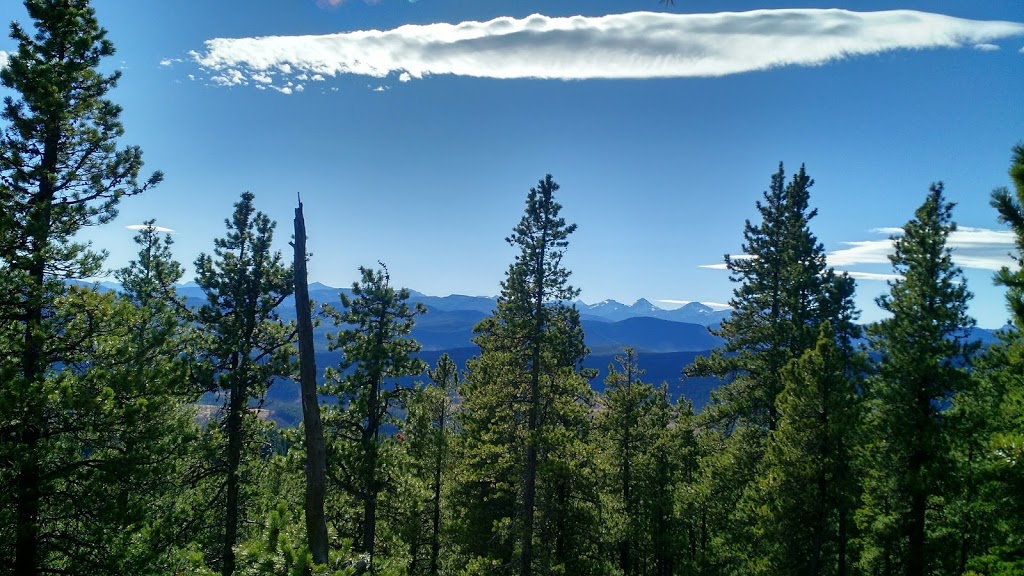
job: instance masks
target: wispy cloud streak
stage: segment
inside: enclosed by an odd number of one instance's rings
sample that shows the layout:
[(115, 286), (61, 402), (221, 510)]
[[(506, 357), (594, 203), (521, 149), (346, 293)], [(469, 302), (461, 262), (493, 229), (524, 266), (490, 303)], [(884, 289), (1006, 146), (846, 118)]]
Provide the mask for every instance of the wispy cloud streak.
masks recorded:
[[(1015, 263), (1010, 254), (1015, 248), (1015, 237), (1011, 231), (961, 226), (947, 238), (947, 244), (953, 251), (953, 262), (963, 268), (995, 271), (1005, 266), (1013, 268)], [(890, 280), (902, 278), (899, 274), (850, 270), (846, 268), (864, 265), (890, 265), (889, 257), (894, 251), (893, 238), (903, 234), (903, 230), (897, 226), (871, 229), (870, 232), (890, 236), (884, 239), (841, 242), (846, 247), (826, 253), (827, 265), (860, 280)], [(700, 268), (723, 270), (728, 269), (725, 263), (699, 265)], [(737, 259), (753, 256), (740, 254), (731, 256)]]
[[(698, 265), (699, 268), (711, 269), (720, 270), (726, 270), (728, 265), (724, 262), (721, 263)], [(732, 254), (728, 256), (733, 260), (747, 260), (752, 259), (757, 257), (755, 255), (745, 254)]]
[(144, 230), (149, 229), (153, 230), (157, 232), (166, 233), (173, 233), (176, 231), (173, 229), (155, 225), (137, 224), (132, 224), (124, 227), (130, 230)]
[(638, 12), (597, 17), (556, 18), (536, 15), (521, 19), (503, 17), (488, 21), (453, 24), (408, 25), (385, 31), (369, 30), (317, 36), (280, 36), (207, 40), (203, 51), (190, 53), (192, 61), (210, 73), (210, 81), (222, 85), (248, 84), (253, 75), (281, 74), (360, 75), (382, 78), (395, 73), (405, 80), (441, 74), (504, 79), (517, 78), (562, 79), (700, 77), (714, 77), (786, 66), (813, 66), (855, 56), (904, 49), (953, 48), (989, 45), (996, 40), (1024, 35), (1024, 24), (1004, 21), (979, 21), (909, 10), (858, 12), (835, 9), (785, 9), (703, 14), (677, 14)]
[(837, 273), (842, 274), (846, 274), (853, 278), (858, 280), (879, 281), (897, 280), (904, 279), (902, 275), (891, 273), (878, 273), (858, 271), (836, 270)]
[[(1013, 266), (1014, 262), (1009, 254), (1014, 248), (1014, 235), (1011, 231), (961, 226), (947, 239), (947, 245), (953, 249), (953, 262), (964, 268), (991, 270), (997, 270), (1004, 266)], [(874, 240), (843, 242), (847, 247), (827, 253), (827, 259), (830, 266), (844, 267), (867, 264), (889, 264), (888, 256), (894, 252), (891, 238)], [(897, 236), (902, 234), (902, 228), (876, 228), (872, 232)]]

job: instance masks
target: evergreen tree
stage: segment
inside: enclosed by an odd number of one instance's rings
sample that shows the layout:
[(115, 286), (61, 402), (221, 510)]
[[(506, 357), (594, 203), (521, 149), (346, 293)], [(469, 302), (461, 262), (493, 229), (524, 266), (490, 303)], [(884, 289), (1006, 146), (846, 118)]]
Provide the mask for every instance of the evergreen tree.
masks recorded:
[[(1024, 144), (1018, 144), (1013, 148), (1011, 164), (1009, 172), (1014, 188), (1012, 192), (1005, 187), (994, 190), (991, 197), (991, 206), (997, 210), (999, 222), (1010, 226), (1014, 234), (1017, 253), (1015, 257), (1019, 265), (1024, 257)], [(1005, 266), (997, 272), (995, 279), (996, 285), (1007, 287), (1007, 302), (1011, 315), (1011, 320), (1018, 330), (1024, 330), (1024, 268), (1018, 265), (1014, 271)]]
[(355, 497), (362, 507), (358, 536), (359, 550), (369, 557), (370, 571), (374, 570), (376, 550), (379, 494), (391, 483), (384, 466), (394, 448), (393, 442), (384, 438), (383, 427), (397, 424), (397, 413), (404, 410), (409, 389), (400, 385), (397, 379), (421, 374), (426, 367), (422, 360), (413, 357), (421, 346), (409, 336), (417, 316), (427, 311), (421, 303), (411, 307), (407, 302), (410, 294), (407, 289), (394, 290), (386, 269), (376, 271), (360, 267), (361, 281), (352, 285), (352, 298), (341, 292), (342, 311), (333, 313), (336, 324), (351, 326), (337, 334), (328, 336), (329, 348), (343, 352), (338, 371), (330, 371), (328, 377), (333, 383), (323, 387), (323, 392), (339, 397), (340, 407), (331, 409), (325, 416), (326, 432), (335, 436), (329, 456), (344, 490)]
[(977, 365), (974, 386), (956, 397), (953, 405), (958, 434), (955, 446), (958, 498), (951, 523), (961, 527), (959, 541), (951, 543), (960, 550), (958, 568), (968, 567), (980, 573), (1001, 576), (1024, 572), (1024, 420), (1024, 324), (1024, 268), (1020, 266), (1024, 251), (1024, 144), (1013, 147), (1010, 174), (1013, 190), (1003, 187), (993, 191), (991, 201), (1001, 223), (1008, 225), (1016, 238), (1015, 266), (999, 269), (994, 283), (1007, 288), (1006, 298), (1013, 329), (1000, 333), (1000, 341), (988, 349)]
[[(76, 475), (88, 469), (88, 446), (107, 442), (87, 427), (97, 421), (121, 423), (124, 414), (114, 401), (103, 403), (105, 382), (72, 383), (84, 375), (65, 368), (74, 365), (90, 367), (94, 351), (85, 346), (107, 326), (113, 298), (68, 287), (64, 280), (95, 276), (104, 256), (73, 238), (83, 227), (110, 222), (122, 197), (139, 193), (161, 180), (159, 172), (140, 185), (141, 151), (136, 147), (117, 149), (117, 141), (123, 134), (119, 107), (105, 97), (117, 82), (120, 73), (100, 74), (98, 66), (115, 51), (86, 0), (29, 0), (24, 4), (36, 30), (34, 35), (17, 23), (11, 24), (11, 37), (19, 46), (0, 73), (0, 85), (10, 92), (3, 101), (0, 147), (0, 316), (3, 320), (0, 371), (5, 383), (0, 401), (0, 461), (5, 462), (0, 478), (9, 489), (0, 498), (0, 537), (9, 569), (22, 576), (67, 566), (99, 572), (109, 559), (106, 553), (89, 554), (94, 542), (105, 539), (103, 524), (113, 518), (84, 510), (89, 498), (66, 488)], [(82, 568), (68, 559), (81, 556), (95, 558), (97, 568)], [(89, 529), (80, 533), (54, 518), (85, 522)]]
[[(598, 417), (597, 428), (607, 443), (608, 461), (613, 477), (610, 487), (618, 517), (616, 531), (619, 569), (625, 576), (640, 573), (640, 567), (646, 563), (642, 557), (651, 537), (648, 524), (649, 516), (640, 504), (644, 495), (639, 487), (644, 478), (638, 464), (656, 441), (661, 431), (652, 427), (653, 408), (656, 398), (654, 387), (641, 381), (642, 372), (637, 363), (637, 353), (631, 348), (626, 348), (623, 356), (615, 356), (621, 369), (609, 364), (609, 373), (605, 380), (605, 393), (599, 402), (603, 408)], [(661, 486), (659, 491), (668, 492), (668, 486)]]
[(849, 340), (855, 335), (854, 314), (848, 302), (853, 284), (848, 277), (838, 277), (826, 266), (824, 249), (808, 227), (817, 211), (809, 208), (809, 191), (814, 183), (802, 167), (787, 184), (781, 163), (761, 201), (756, 204), (762, 220), (757, 224), (745, 222), (741, 257), (725, 256), (731, 280), (739, 283), (730, 302), (733, 312), (715, 333), (725, 339), (725, 346), (686, 368), (685, 373), (692, 376), (719, 376), (728, 381), (712, 393), (712, 401), (702, 414), (703, 443), (710, 451), (703, 464), (711, 484), (707, 487), (709, 531), (713, 534), (708, 560), (726, 573), (750, 573), (752, 560), (764, 557), (766, 542), (749, 533), (766, 495), (759, 492), (755, 482), (765, 456), (769, 434), (778, 428), (780, 417), (776, 401), (784, 387), (782, 368), (814, 346), (822, 322), (832, 322), (841, 340)]
[(225, 237), (214, 241), (214, 255), (201, 254), (195, 263), (198, 284), (208, 299), (196, 312), (196, 320), (205, 337), (202, 346), (203, 364), (200, 382), (224, 397), (223, 417), (220, 422), (226, 442), (221, 454), (224, 501), (214, 504), (224, 509), (223, 529), (218, 557), (221, 574), (231, 576), (235, 567), (235, 546), (240, 540), (239, 529), (246, 516), (243, 490), (245, 482), (245, 462), (257, 437), (256, 414), (249, 406), (252, 401), (261, 401), (272, 379), (291, 375), (293, 329), (281, 322), (277, 309), (293, 289), (292, 269), (284, 265), (280, 253), (272, 250), (274, 223), (264, 213), (255, 211), (253, 194), (246, 191), (235, 205), (232, 218), (224, 221), (228, 232)]
[(1007, 299), (1012, 321), (1017, 330), (1006, 335), (1001, 350), (1006, 356), (1006, 360), (999, 364), (1004, 369), (990, 376), (998, 382), (998, 407), (991, 421), (994, 425), (988, 453), (995, 457), (991, 465), (991, 475), (995, 482), (994, 509), (1001, 511), (1000, 540), (992, 552), (1006, 567), (1006, 572), (1024, 569), (1024, 379), (1021, 367), (1024, 363), (1024, 279), (1024, 267), (1020, 266), (1024, 258), (1024, 144), (1018, 144), (1013, 149), (1009, 172), (1013, 185), (1013, 193), (1005, 188), (997, 189), (992, 196), (992, 205), (999, 213), (999, 221), (1010, 226), (1015, 236), (1017, 266), (1015, 270), (1004, 268), (997, 273), (996, 284), (1007, 287)]
[(858, 512), (858, 523), (864, 532), (862, 560), (865, 570), (920, 576), (931, 573), (943, 551), (934, 546), (929, 530), (931, 512), (947, 495), (942, 491), (950, 470), (949, 454), (951, 449), (945, 406), (969, 381), (965, 368), (978, 344), (966, 342), (973, 320), (966, 313), (970, 297), (961, 270), (952, 262), (952, 251), (945, 243), (956, 227), (952, 219), (953, 204), (945, 201), (942, 184), (933, 185), (925, 201), (905, 227), (903, 235), (894, 239), (895, 252), (889, 257), (901, 279), (890, 282), (890, 294), (879, 297), (876, 303), (892, 316), (870, 327), (868, 332), (872, 347), (881, 354), (877, 376), (870, 381), (868, 389), (871, 413), (868, 423), (869, 442), (865, 448), (868, 463), (863, 506)]
[(129, 413), (133, 419), (125, 423), (118, 449), (123, 455), (111, 482), (122, 483), (130, 504), (124, 512), (124, 518), (134, 518), (135, 526), (127, 527), (122, 537), (132, 542), (134, 557), (128, 555), (118, 568), (120, 572), (144, 573), (169, 562), (167, 554), (188, 546), (200, 520), (192, 509), (191, 481), (204, 469), (195, 462), (202, 457), (201, 435), (192, 409), (186, 406), (199, 398), (199, 391), (188, 379), (192, 337), (183, 322), (188, 316), (183, 300), (174, 291), (183, 274), (183, 268), (172, 256), (170, 235), (160, 235), (151, 219), (134, 239), (139, 248), (138, 257), (114, 274), (121, 287), (118, 302), (130, 307), (131, 314), (118, 318), (116, 340), (121, 351), (111, 362), (110, 382), (128, 382), (133, 401), (120, 400), (126, 405), (139, 404)]
[(695, 512), (687, 493), (695, 484), (696, 458), (692, 410), (688, 403), (678, 406), (671, 402), (666, 383), (659, 388), (641, 382), (636, 352), (627, 347), (624, 356), (615, 357), (621, 369), (610, 366), (604, 396), (600, 397), (596, 426), (601, 438), (595, 443), (607, 468), (603, 487), (607, 492), (608, 506), (603, 521), (609, 551), (622, 574), (649, 574), (667, 576), (695, 569), (696, 552), (692, 545), (688, 513)]
[(732, 376), (733, 380), (720, 389), (713, 399), (712, 414), (733, 424), (755, 426), (764, 434), (778, 426), (778, 414), (775, 400), (782, 389), (781, 370), (791, 359), (799, 357), (815, 343), (818, 327), (834, 309), (826, 299), (834, 276), (826, 267), (824, 249), (810, 230), (808, 223), (818, 212), (809, 208), (809, 191), (814, 182), (802, 167), (787, 185), (782, 163), (772, 178), (771, 187), (756, 204), (762, 219), (761, 224), (745, 223), (742, 258), (725, 255), (731, 281), (739, 283), (730, 302), (733, 312), (716, 333), (726, 341), (724, 347), (707, 360), (701, 359), (686, 371), (691, 375)]
[(766, 502), (758, 518), (758, 536), (766, 540), (767, 556), (757, 568), (765, 574), (820, 575), (846, 575), (849, 570), (849, 546), (852, 515), (857, 496), (857, 488), (852, 469), (852, 439), (859, 421), (859, 370), (851, 370), (851, 352), (838, 343), (831, 324), (827, 322), (821, 325), (817, 346), (783, 369), (782, 377), (785, 386), (778, 399), (779, 427), (770, 435), (761, 486)]
[[(523, 576), (558, 565), (581, 564), (594, 559), (577, 548), (586, 543), (568, 530), (585, 531), (585, 525), (571, 519), (586, 512), (571, 499), (575, 491), (591, 489), (580, 483), (585, 475), (574, 458), (582, 455), (580, 444), (588, 432), (589, 387), (578, 367), (587, 352), (577, 310), (564, 304), (577, 296), (579, 291), (568, 284), (569, 271), (560, 263), (574, 227), (560, 216), (561, 205), (553, 199), (558, 186), (549, 174), (528, 193), (525, 214), (506, 242), (520, 249), (507, 273), (494, 315), (477, 325), (475, 342), (481, 349), (480, 355), (469, 362), (459, 419), (465, 444), (461, 447), (465, 476), (459, 489), (467, 508), (462, 514), (465, 552), (478, 570), (508, 572), (514, 564)], [(535, 545), (542, 534), (546, 549), (536, 554)], [(539, 495), (539, 485), (550, 491)]]
[(435, 368), (427, 371), (432, 384), (417, 388), (409, 402), (407, 416), (402, 426), (404, 451), (410, 463), (411, 475), (405, 480), (420, 489), (410, 491), (416, 493), (417, 502), (409, 507), (402, 538), (410, 547), (409, 575), (425, 574), (437, 576), (441, 569), (441, 549), (445, 541), (443, 537), (445, 519), (448, 515), (446, 489), (451, 469), (451, 445), (456, 394), (459, 378), (457, 366), (445, 352), (439, 359)]

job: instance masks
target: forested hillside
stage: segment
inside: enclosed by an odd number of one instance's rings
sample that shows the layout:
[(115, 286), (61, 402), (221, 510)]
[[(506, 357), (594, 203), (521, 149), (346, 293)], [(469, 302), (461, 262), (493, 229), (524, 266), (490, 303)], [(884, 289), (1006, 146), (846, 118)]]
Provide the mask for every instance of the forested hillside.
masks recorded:
[[(788, 175), (781, 162), (742, 229), (744, 258), (726, 258), (734, 286), (730, 314), (712, 328), (652, 318), (585, 320), (564, 256), (573, 249), (572, 190), (564, 194), (550, 174), (527, 190), (523, 214), (509, 214), (513, 255), (492, 306), (476, 311), (457, 298), (432, 304), (472, 315), (471, 347), (425, 346), (414, 337), (432, 313), (407, 290), (394, 285), (384, 263), (365, 267), (332, 306), (307, 304), (320, 288), (308, 286), (302, 205), (294, 220), (296, 258), (273, 249), (282, 231), (247, 191), (226, 212), (224, 233), (195, 262), (195, 289), (188, 299), (177, 291), (184, 273), (171, 240), (150, 221), (136, 236), (138, 255), (115, 274), (119, 292), (75, 282), (102, 275), (105, 252), (79, 239), (85, 227), (111, 225), (120, 204), (161, 184), (161, 172), (145, 173), (140, 148), (122, 145), (121, 108), (108, 98), (122, 73), (102, 66), (115, 53), (87, 0), (26, 0), (34, 29), (11, 25), (17, 47), (0, 74), (5, 93), (0, 131), (0, 573), (20, 576), (128, 574), (651, 575), (1007, 575), (1024, 573), (1024, 268), (1003, 268), (993, 281), (1005, 287), (1012, 328), (982, 348), (966, 308), (973, 295), (946, 242), (957, 225), (942, 184), (922, 181), (921, 203), (895, 239), (889, 293), (877, 300), (887, 318), (863, 328), (853, 301), (855, 281), (829, 267), (813, 228), (812, 179), (803, 165)], [(1024, 144), (1012, 148), (1011, 188), (991, 192), (992, 215), (1016, 234), (1018, 258), (1024, 258)], [(291, 428), (264, 418), (268, 389), (284, 379), (304, 384)], [(681, 385), (647, 377), (644, 366), (684, 376)], [(666, 338), (696, 341), (691, 350), (669, 349)], [(200, 398), (217, 404), (200, 415)]]

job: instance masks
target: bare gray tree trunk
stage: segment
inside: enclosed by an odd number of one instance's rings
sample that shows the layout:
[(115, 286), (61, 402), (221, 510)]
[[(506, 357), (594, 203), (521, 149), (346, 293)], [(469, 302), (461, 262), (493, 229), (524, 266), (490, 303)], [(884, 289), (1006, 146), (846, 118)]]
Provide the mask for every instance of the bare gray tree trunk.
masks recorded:
[(300, 380), (305, 440), (307, 452), (306, 467), (305, 518), (308, 542), (313, 561), (319, 564), (326, 564), (328, 560), (328, 537), (324, 510), (326, 453), (319, 405), (317, 395), (316, 370), (306, 262), (306, 242), (305, 227), (301, 201), (299, 201), (294, 220), (294, 277), (299, 349)]

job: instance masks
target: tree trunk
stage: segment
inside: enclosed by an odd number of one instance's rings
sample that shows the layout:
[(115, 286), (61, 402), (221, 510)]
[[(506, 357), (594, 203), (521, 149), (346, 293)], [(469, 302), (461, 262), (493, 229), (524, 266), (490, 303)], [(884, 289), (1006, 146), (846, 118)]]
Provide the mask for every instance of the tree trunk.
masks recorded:
[[(25, 398), (30, 406), (28, 417), (30, 421), (25, 424), (20, 436), (20, 441), (26, 450), (15, 480), (17, 495), (16, 515), (17, 519), (15, 543), (14, 574), (33, 576), (39, 573), (39, 541), (40, 483), (41, 477), (36, 447), (41, 435), (41, 430), (35, 421), (37, 416), (35, 406), (38, 400), (34, 398)], [(42, 378), (41, 355), (41, 344), (38, 337), (42, 314), (41, 306), (29, 305), (25, 333), (25, 349), (22, 360), (22, 369), (25, 383), (30, 387)], [(41, 282), (30, 289), (30, 294), (43, 290)]]
[(29, 424), (22, 433), (21, 442), (27, 449), (27, 455), (19, 470), (16, 480), (17, 498), (17, 521), (14, 566), (14, 574), (33, 576), (38, 573), (38, 556), (39, 528), (38, 524), (40, 501), (39, 485), (40, 475), (35, 449), (39, 436), (38, 427)]
[(926, 536), (926, 516), (928, 488), (922, 485), (923, 470), (925, 463), (929, 456), (921, 446), (924, 441), (922, 436), (927, 433), (925, 426), (930, 420), (931, 400), (922, 390), (927, 388), (919, 384), (916, 405), (918, 424), (916, 434), (909, 458), (909, 469), (911, 482), (910, 495), (910, 507), (908, 525), (907, 576), (924, 576), (926, 572), (925, 544)]
[(839, 507), (838, 544), (838, 557), (837, 576), (847, 576), (847, 542), (848, 538), (847, 529), (847, 511), (844, 504)]
[[(25, 384), (30, 389), (43, 379), (45, 370), (43, 351), (47, 335), (41, 332), (45, 299), (46, 250), (52, 225), (52, 204), (56, 193), (55, 188), (59, 143), (59, 130), (48, 124), (41, 164), (43, 175), (40, 179), (38, 194), (33, 198), (28, 225), (30, 256), (28, 268), (29, 284), (26, 295), (24, 345), (21, 361), (21, 369)], [(42, 406), (36, 407), (39, 400), (31, 397), (26, 399), (30, 406), (20, 440), (27, 449), (26, 457), (19, 468), (15, 482), (18, 492), (16, 509), (15, 574), (33, 576), (39, 573), (39, 517), (42, 498), (40, 488), (41, 475), (35, 447), (43, 434), (39, 423), (43, 422)]]
[(306, 447), (306, 466), (305, 519), (308, 543), (313, 561), (318, 564), (326, 564), (328, 560), (328, 536), (324, 511), (326, 454), (323, 430), (317, 393), (316, 370), (306, 262), (306, 234), (301, 200), (295, 211), (294, 229), (294, 277), (296, 310), (297, 314), (301, 393), (303, 414), (304, 436)]
[[(521, 551), (521, 563), (520, 572), (521, 576), (530, 576), (532, 572), (533, 550), (534, 515), (536, 495), (536, 479), (538, 463), (538, 456), (536, 442), (536, 431), (538, 427), (538, 411), (540, 400), (540, 359), (541, 355), (540, 338), (540, 328), (534, 335), (531, 371), (530, 398), (528, 409), (528, 424), (526, 448), (526, 460), (524, 474), (524, 495), (522, 511), (523, 529)], [(535, 313), (540, 314), (539, 310)]]
[(239, 473), (242, 445), (242, 419), (246, 396), (237, 384), (231, 391), (227, 421), (228, 447), (226, 497), (226, 514), (223, 550), (222, 576), (231, 576), (235, 568), (235, 560), (234, 547), (237, 542), (239, 517)]
[(926, 572), (925, 545), (925, 530), (926, 496), (922, 491), (918, 490), (912, 496), (911, 501), (907, 563), (907, 576), (924, 576)]
[(363, 552), (369, 556), (369, 563), (371, 574), (375, 568), (374, 562), (375, 548), (376, 509), (378, 496), (376, 486), (368, 488), (364, 504), (364, 513)]
[(439, 438), (434, 469), (433, 502), (430, 572), (431, 576), (436, 576), (439, 572), (440, 532), (442, 484), (442, 474), (445, 458), (447, 407), (448, 400), (446, 396), (442, 399), (439, 416)]
[(376, 473), (378, 457), (377, 452), (377, 443), (380, 425), (380, 416), (378, 409), (382, 380), (381, 376), (373, 375), (371, 379), (371, 391), (368, 403), (367, 426), (363, 434), (364, 462), (364, 476), (367, 482), (364, 494), (364, 505), (362, 547), (362, 551), (369, 556), (369, 572), (374, 574), (375, 566), (374, 560), (375, 550), (376, 510), (379, 490)]

